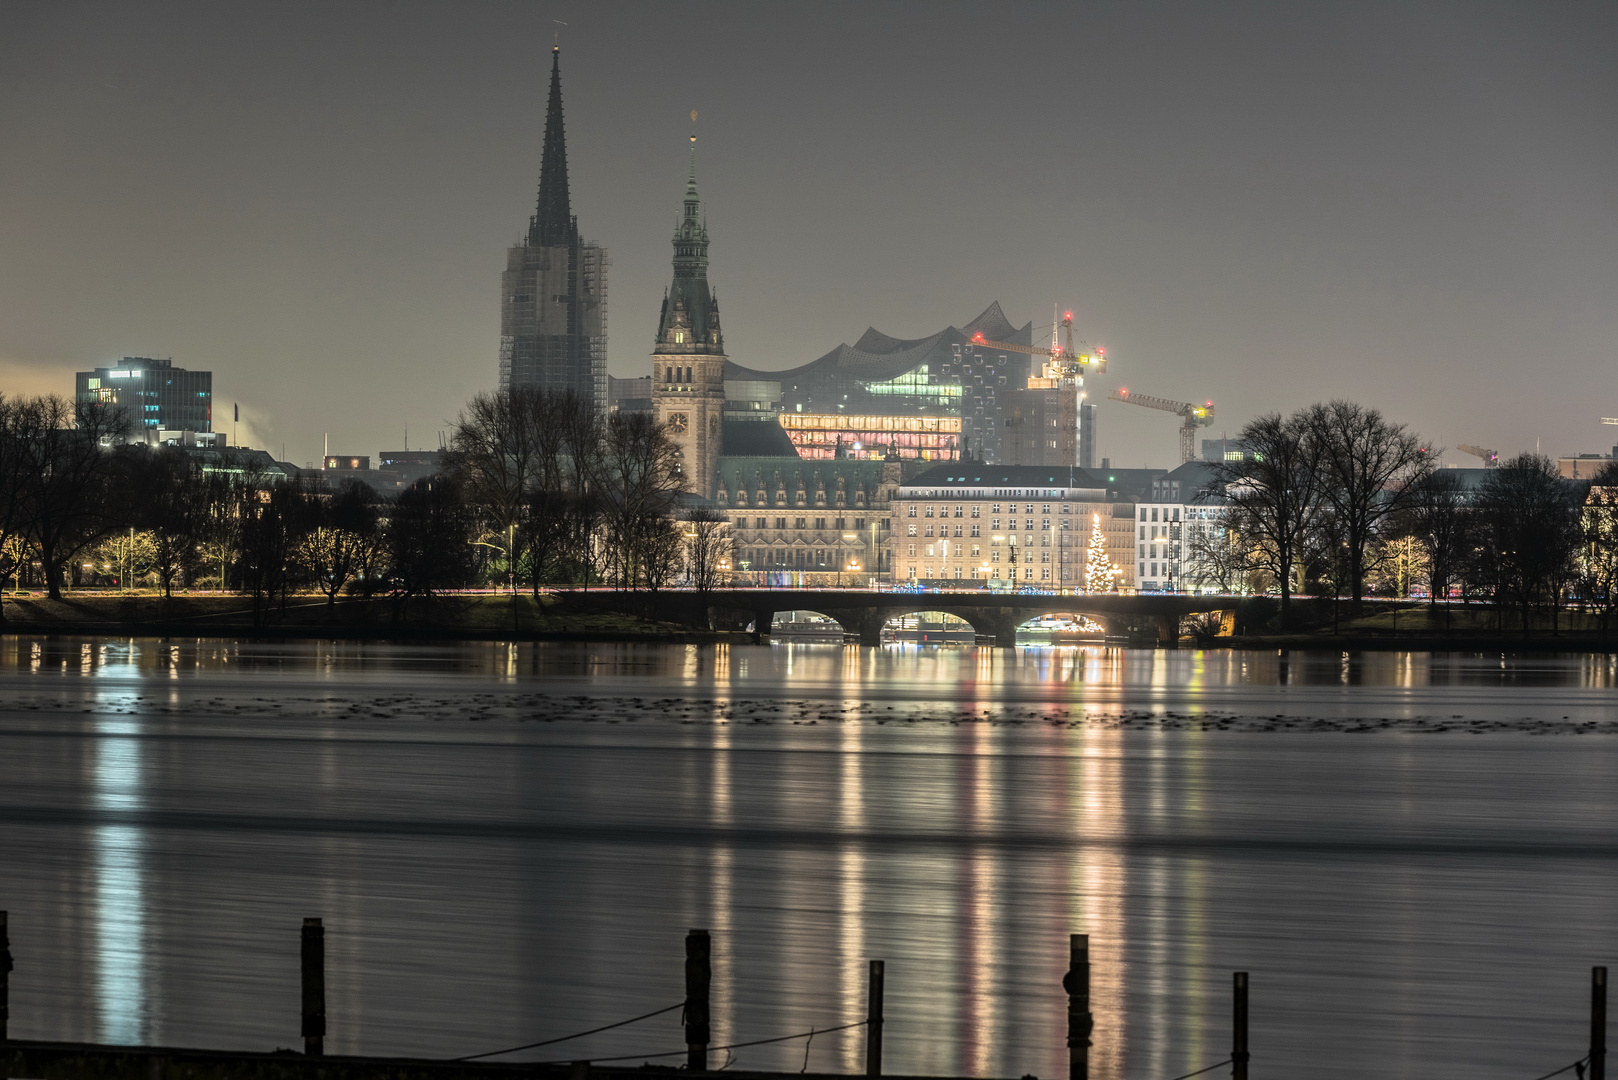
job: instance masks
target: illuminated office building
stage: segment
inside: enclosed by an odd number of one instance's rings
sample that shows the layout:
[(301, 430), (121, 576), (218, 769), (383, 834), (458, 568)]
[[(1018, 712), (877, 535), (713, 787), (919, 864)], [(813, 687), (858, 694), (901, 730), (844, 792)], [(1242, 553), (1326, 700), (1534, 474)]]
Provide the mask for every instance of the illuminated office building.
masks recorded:
[(977, 338), (1030, 346), (1033, 324), (1013, 328), (996, 302), (978, 316), (961, 327), (949, 327), (921, 339), (897, 339), (870, 327), (852, 347), (844, 343), (813, 362), (785, 371), (758, 371), (727, 362), (724, 375), (725, 382), (779, 382), (783, 427), (792, 415), (818, 416), (839, 414), (868, 417), (947, 417), (959, 420), (959, 453), (986, 461), (1003, 461), (1001, 402), (1005, 392), (1026, 387), (1032, 356), (995, 349)]
[(849, 459), (879, 461), (892, 457), (901, 460), (942, 461), (960, 457), (962, 422), (959, 416), (874, 416), (870, 415), (785, 413), (780, 416), (780, 423), (800, 457), (807, 459)]
[(212, 432), (212, 371), (193, 371), (174, 367), (170, 358), (125, 357), (119, 365), (76, 373), (76, 398), (81, 403), (97, 403), (120, 406), (125, 409), (138, 434), (150, 438), (160, 431), (191, 432)]

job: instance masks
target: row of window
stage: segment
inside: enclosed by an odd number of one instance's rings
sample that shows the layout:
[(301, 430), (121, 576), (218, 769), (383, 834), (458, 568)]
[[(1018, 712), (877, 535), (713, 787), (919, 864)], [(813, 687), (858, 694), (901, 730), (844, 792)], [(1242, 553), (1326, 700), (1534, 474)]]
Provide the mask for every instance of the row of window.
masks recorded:
[[(1186, 520), (1205, 520), (1219, 517), (1220, 513), (1219, 508), (1197, 507), (1188, 507), (1185, 511)], [(1159, 522), (1159, 508), (1141, 506), (1139, 521), (1144, 522)], [(1167, 522), (1179, 522), (1181, 518), (1181, 511), (1179, 507), (1163, 507), (1161, 520)]]
[[(799, 530), (805, 530), (811, 528), (808, 522), (813, 521), (812, 529), (822, 531), (828, 529), (828, 517), (791, 517), (779, 516), (772, 518), (760, 516), (752, 519), (753, 523), (752, 528), (759, 530), (768, 529), (772, 527), (779, 530), (784, 530), (790, 527)], [(850, 528), (860, 531), (866, 527), (866, 520), (862, 518), (852, 519), (852, 525), (848, 524), (850, 519), (839, 517), (830, 519), (832, 529), (843, 530)], [(749, 528), (747, 516), (737, 516), (736, 527), (742, 529)], [(885, 520), (879, 519), (884, 529), (891, 527), (891, 523)]]
[[(947, 579), (953, 576), (953, 580), (978, 579), (1000, 580), (1002, 576), (1000, 568), (991, 568), (985, 572), (981, 567), (972, 567), (969, 574), (964, 572), (962, 567), (954, 567), (952, 576), (948, 567), (940, 568), (940, 572), (936, 579), (931, 566), (922, 566), (918, 577), (918, 568), (910, 567), (908, 577), (912, 580), (930, 580)], [(1030, 567), (1023, 570), (1022, 579), (1026, 581), (1036, 581), (1035, 568)], [(1040, 568), (1037, 580), (1052, 581), (1051, 568)], [(1009, 568), (1005, 575), (1005, 579), (1014, 580), (1018, 577), (1016, 568)], [(1062, 569), (1061, 580), (1069, 580), (1070, 576), (1068, 569)]]
[[(923, 556), (929, 558), (937, 557), (944, 558), (951, 557), (950, 545), (946, 543), (921, 545), (924, 549)], [(969, 545), (953, 544), (953, 557), (958, 558), (967, 557), (975, 559), (984, 557), (980, 544), (971, 544), (969, 554), (962, 550)], [(991, 545), (988, 558), (991, 564), (1001, 562), (1002, 552), (998, 545)], [(1039, 562), (1048, 564), (1052, 562), (1050, 549), (1040, 551)], [(911, 558), (917, 557), (917, 544), (907, 544), (907, 556)], [(1007, 551), (1008, 561), (1015, 561), (1016, 550), (1014, 546)], [(1056, 561), (1064, 563), (1069, 561), (1067, 554), (1063, 551)], [(1033, 554), (1031, 551), (1022, 558), (1026, 562), (1033, 562)]]
[[(937, 508), (936, 517), (950, 517), (950, 506), (940, 504)], [(935, 518), (935, 508), (932, 504), (922, 508), (924, 512), (920, 516), (927, 518)], [(918, 517), (917, 505), (912, 503), (907, 506), (906, 517)], [(981, 516), (981, 505), (973, 504), (970, 508), (970, 517), (976, 518)], [(953, 517), (959, 518), (963, 517), (964, 504), (958, 504), (953, 507)], [(991, 507), (991, 514), (999, 515), (1002, 511), (1002, 504), (994, 503)], [(1051, 504), (1042, 504), (1040, 512), (1044, 515), (1051, 515)], [(1017, 503), (1007, 504), (1006, 513), (1013, 514), (1017, 513)], [(1034, 504), (1024, 504), (1026, 514), (1034, 514)], [(1069, 508), (1064, 504), (1060, 513), (1069, 513)], [(1146, 520), (1144, 508), (1142, 520)]]

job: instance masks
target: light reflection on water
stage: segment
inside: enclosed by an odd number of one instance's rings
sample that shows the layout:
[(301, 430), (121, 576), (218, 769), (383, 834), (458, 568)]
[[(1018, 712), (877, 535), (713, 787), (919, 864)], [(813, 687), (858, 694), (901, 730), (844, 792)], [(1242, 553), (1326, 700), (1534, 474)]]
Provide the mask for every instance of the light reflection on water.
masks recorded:
[[(333, 1052), (463, 1054), (605, 1023), (677, 1000), (684, 930), (713, 931), (715, 1040), (744, 1041), (863, 1017), (867, 960), (888, 959), (889, 1072), (1060, 1076), (1067, 934), (1092, 935), (1093, 1077), (1176, 1076), (1227, 1052), (1230, 970), (1254, 971), (1255, 1076), (1530, 1076), (1578, 1056), (1584, 971), (1615, 958), (1618, 743), (1612, 736), (1264, 734), (1039, 722), (1041, 717), (1222, 711), (1241, 716), (1546, 718), (1615, 723), (1614, 658), (895, 648), (95, 641), (0, 638), (0, 905), (12, 909), (14, 1031), (23, 1036), (269, 1048), (296, 1040), (296, 929), (304, 914), (326, 918)], [(679, 1047), (678, 1021), (562, 1047), (567, 1058)], [(816, 1039), (810, 1069), (862, 1069), (859, 1033)], [(739, 1051), (736, 1068), (799, 1068), (802, 1043)]]

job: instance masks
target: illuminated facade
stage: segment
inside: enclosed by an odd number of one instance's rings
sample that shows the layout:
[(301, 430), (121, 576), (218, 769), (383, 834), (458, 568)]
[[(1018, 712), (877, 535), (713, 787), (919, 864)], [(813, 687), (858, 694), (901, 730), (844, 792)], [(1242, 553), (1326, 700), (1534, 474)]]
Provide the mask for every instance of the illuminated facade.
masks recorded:
[(1076, 590), (1083, 588), (1090, 535), (1098, 515), (1110, 563), (1117, 568), (1117, 588), (1134, 588), (1134, 501), (1107, 476), (1076, 469), (984, 466), (970, 462), (935, 466), (902, 485), (892, 503), (892, 581), (944, 587), (1021, 587)]
[(673, 237), (673, 280), (663, 302), (652, 360), (652, 407), (657, 421), (665, 426), (677, 448), (686, 490), (705, 496), (712, 495), (712, 479), (722, 450), (727, 366), (717, 300), (707, 280), (709, 237), (702, 216), (696, 182), (696, 137), (691, 137), (689, 176), (682, 217)]
[(906, 476), (918, 470), (915, 462), (734, 456), (720, 461), (715, 500), (732, 522), (735, 549), (733, 585), (763, 587), (816, 587), (861, 586), (888, 577), (891, 564), (891, 504)]
[(580, 238), (577, 219), (571, 214), (559, 73), (559, 49), (555, 49), (553, 59), (537, 209), (522, 242), (508, 249), (506, 269), (502, 276), (501, 329), (499, 376), (501, 388), (528, 387), (575, 392), (594, 401), (604, 411), (607, 403), (606, 288), (607, 251)]
[(75, 393), (78, 402), (114, 405), (125, 409), (137, 432), (152, 436), (161, 431), (211, 432), (212, 371), (192, 371), (174, 367), (169, 358), (124, 357), (120, 365), (76, 373)]
[(783, 427), (790, 416), (844, 415), (887, 417), (945, 417), (960, 420), (960, 455), (993, 462), (1003, 462), (1001, 408), (1004, 392), (1025, 387), (1030, 371), (1031, 356), (994, 349), (976, 338), (1031, 345), (1032, 323), (1016, 329), (1007, 321), (997, 302), (963, 327), (949, 327), (922, 339), (897, 339), (871, 328), (852, 346), (843, 344), (811, 363), (787, 371), (763, 372), (728, 363), (725, 378), (737, 382), (769, 380), (780, 383)]
[(1142, 591), (1193, 592), (1212, 588), (1220, 576), (1215, 566), (1200, 564), (1197, 539), (1204, 536), (1210, 544), (1223, 537), (1227, 500), (1213, 492), (1217, 482), (1212, 464), (1202, 461), (1187, 462), (1151, 483), (1151, 492), (1137, 505), (1136, 576)]
[(955, 416), (899, 416), (788, 413), (780, 415), (780, 423), (801, 458), (816, 460), (847, 458), (876, 461), (892, 457), (904, 460), (936, 461), (957, 459), (960, 453), (961, 419)]

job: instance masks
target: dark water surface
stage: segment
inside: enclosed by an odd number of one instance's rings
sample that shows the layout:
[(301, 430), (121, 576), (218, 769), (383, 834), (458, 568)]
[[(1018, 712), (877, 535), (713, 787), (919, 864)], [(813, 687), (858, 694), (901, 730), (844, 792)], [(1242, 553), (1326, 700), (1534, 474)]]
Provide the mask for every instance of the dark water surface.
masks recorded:
[[(742, 1042), (860, 1019), (867, 958), (887, 959), (889, 1072), (1065, 1077), (1063, 973), (1069, 932), (1093, 935), (1097, 1078), (1169, 1078), (1227, 1056), (1230, 971), (1252, 972), (1253, 1077), (1532, 1077), (1583, 1056), (1590, 965), (1618, 963), (1618, 672), (1613, 658), (1032, 649), (320, 643), (0, 638), (0, 907), (11, 910), (14, 1036), (261, 1049), (298, 1045), (298, 927), (306, 914), (326, 920), (331, 1052), (462, 1055), (585, 1029), (679, 1001), (684, 930), (706, 926), (715, 937), (715, 1039)], [(681, 1049), (678, 1014), (532, 1054), (533, 1059), (600, 1057)], [(814, 1039), (809, 1070), (862, 1069), (859, 1030)], [(798, 1069), (806, 1060), (802, 1041), (736, 1051), (735, 1067)]]

